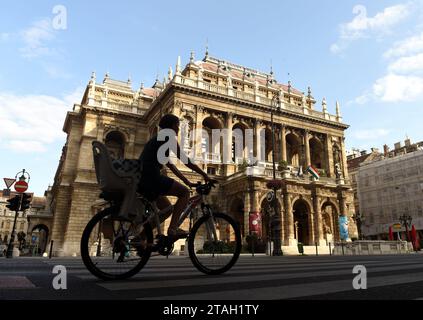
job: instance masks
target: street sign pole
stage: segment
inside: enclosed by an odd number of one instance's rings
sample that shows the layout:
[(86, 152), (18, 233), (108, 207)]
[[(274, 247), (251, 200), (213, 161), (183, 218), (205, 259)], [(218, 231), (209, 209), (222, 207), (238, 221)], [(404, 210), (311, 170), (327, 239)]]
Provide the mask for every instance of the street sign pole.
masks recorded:
[(16, 211), (15, 210), (15, 215), (13, 227), (11, 237), (9, 242), (7, 251), (6, 256), (6, 258), (12, 258), (13, 256), (13, 249), (14, 245), (15, 233), (17, 218), (19, 214), (19, 210), (21, 203), (22, 199), (22, 195), (21, 193), (20, 198), (19, 205)]
[[(26, 180), (25, 173), (28, 177), (28, 182), (30, 179), (29, 173), (25, 171), (25, 169), (23, 169), (23, 171), (16, 173), (15, 182), (17, 177), (21, 172), (23, 174), (19, 177), (19, 181), (16, 182), (14, 187), (17, 192), (20, 193), (19, 204), (15, 211), (15, 215), (13, 227), (11, 237), (9, 242), (7, 251), (6, 256), (6, 258), (12, 258), (13, 256), (13, 251), (15, 236), (16, 224), (19, 213), (21, 206), (23, 197), (23, 193), (28, 189), (28, 183), (24, 180)], [(5, 181), (6, 185), (11, 182), (9, 180), (7, 183), (5, 179)]]

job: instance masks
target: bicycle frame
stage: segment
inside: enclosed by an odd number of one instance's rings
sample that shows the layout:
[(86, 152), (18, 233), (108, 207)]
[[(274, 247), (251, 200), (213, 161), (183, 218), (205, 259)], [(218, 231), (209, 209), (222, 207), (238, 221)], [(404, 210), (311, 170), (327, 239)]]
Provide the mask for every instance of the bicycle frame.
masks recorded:
[[(215, 225), (213, 222), (213, 215), (212, 211), (208, 205), (204, 203), (204, 195), (199, 194), (190, 198), (187, 206), (182, 213), (178, 221), (177, 227), (181, 226), (185, 220), (197, 206), (201, 204), (201, 208), (204, 215), (209, 215), (211, 219), (208, 220), (207, 227), (207, 232), (209, 237), (212, 238), (217, 239), (217, 233)], [(171, 207), (166, 208), (162, 210), (158, 209), (156, 202), (149, 202), (154, 213), (142, 224), (153, 223), (157, 229), (158, 235), (164, 235), (161, 227), (160, 218), (161, 214), (166, 214)], [(206, 209), (209, 212), (205, 212)]]

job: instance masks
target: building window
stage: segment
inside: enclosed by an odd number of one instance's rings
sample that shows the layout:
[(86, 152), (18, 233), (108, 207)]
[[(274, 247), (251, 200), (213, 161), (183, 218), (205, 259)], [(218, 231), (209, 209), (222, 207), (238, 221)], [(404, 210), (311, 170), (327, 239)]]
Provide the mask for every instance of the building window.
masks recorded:
[(207, 174), (214, 175), (216, 175), (216, 168), (212, 167), (208, 167), (207, 170)]

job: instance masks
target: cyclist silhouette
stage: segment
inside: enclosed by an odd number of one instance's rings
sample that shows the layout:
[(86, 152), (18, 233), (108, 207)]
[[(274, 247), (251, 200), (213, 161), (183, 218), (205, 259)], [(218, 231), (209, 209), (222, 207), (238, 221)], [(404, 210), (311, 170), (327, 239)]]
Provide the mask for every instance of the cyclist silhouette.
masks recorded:
[[(139, 191), (151, 201), (155, 200), (158, 208), (162, 210), (172, 205), (166, 196), (176, 196), (178, 199), (173, 207), (173, 215), (171, 211), (160, 220), (164, 221), (172, 214), (171, 221), (167, 231), (168, 236), (174, 241), (188, 236), (188, 232), (181, 229), (177, 228), (178, 220), (183, 210), (186, 208), (189, 201), (190, 193), (188, 188), (171, 178), (161, 173), (163, 166), (158, 159), (158, 152), (161, 146), (169, 141), (169, 139), (175, 139), (176, 150), (172, 150), (179, 159), (189, 159), (185, 166), (203, 176), (206, 182), (212, 181), (205, 172), (192, 162), (180, 147), (177, 142), (177, 138), (179, 131), (179, 126), (180, 122), (178, 117), (172, 114), (166, 114), (161, 119), (159, 123), (160, 129), (169, 129), (173, 130), (175, 134), (164, 141), (159, 141), (158, 136), (153, 136), (146, 144), (139, 158), (142, 169), (142, 175), (139, 186)], [(194, 187), (197, 185), (192, 183), (178, 170), (176, 166), (168, 161), (166, 165), (171, 171), (189, 187)]]

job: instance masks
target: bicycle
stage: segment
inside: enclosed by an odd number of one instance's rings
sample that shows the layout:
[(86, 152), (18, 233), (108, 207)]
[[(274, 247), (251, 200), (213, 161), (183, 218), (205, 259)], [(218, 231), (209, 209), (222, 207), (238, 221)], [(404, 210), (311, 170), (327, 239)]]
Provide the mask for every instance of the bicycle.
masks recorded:
[[(109, 206), (97, 213), (88, 223), (83, 232), (81, 240), (81, 254), (84, 264), (92, 274), (103, 280), (115, 280), (128, 278), (139, 272), (146, 264), (153, 254), (164, 256), (169, 256), (174, 248), (174, 242), (162, 233), (161, 218), (167, 215), (173, 206), (160, 211), (154, 201), (150, 201), (141, 195), (137, 195), (135, 200), (141, 212), (134, 218), (129, 218), (122, 216), (121, 211), (124, 198), (120, 192), (104, 192), (99, 196), (108, 202)], [(194, 266), (200, 271), (209, 275), (216, 275), (221, 274), (231, 269), (238, 259), (241, 251), (241, 233), (238, 225), (229, 215), (222, 213), (215, 213), (206, 201), (206, 197), (215, 185), (214, 181), (203, 184), (197, 182), (196, 193), (190, 200), (178, 221), (178, 227), (182, 225), (185, 219), (189, 218), (189, 233), (187, 239), (189, 256)], [(97, 142), (93, 142), (93, 148), (100, 146)]]

